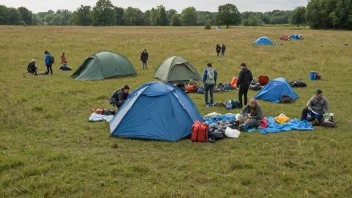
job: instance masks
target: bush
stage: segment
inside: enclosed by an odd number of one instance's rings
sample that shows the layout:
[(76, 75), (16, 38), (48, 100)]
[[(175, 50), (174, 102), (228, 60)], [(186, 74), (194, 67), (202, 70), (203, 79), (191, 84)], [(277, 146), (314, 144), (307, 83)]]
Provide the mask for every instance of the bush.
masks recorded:
[(210, 30), (211, 29), (211, 25), (209, 21), (207, 22), (206, 23), (204, 27), (205, 30)]

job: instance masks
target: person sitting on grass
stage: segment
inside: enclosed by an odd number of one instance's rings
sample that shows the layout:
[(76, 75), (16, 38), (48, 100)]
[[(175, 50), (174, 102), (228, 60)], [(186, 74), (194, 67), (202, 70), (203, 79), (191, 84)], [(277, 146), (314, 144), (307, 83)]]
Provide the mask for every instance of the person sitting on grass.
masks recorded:
[(111, 105), (115, 106), (119, 109), (127, 99), (129, 94), (130, 87), (127, 85), (123, 86), (125, 87), (116, 90), (112, 95), (109, 102), (110, 102)]
[[(316, 91), (316, 95), (311, 98), (308, 102), (306, 107), (302, 110), (301, 120), (314, 121), (317, 119), (318, 123), (321, 124), (324, 120), (323, 114), (328, 112), (328, 103), (327, 99), (323, 96), (322, 92), (323, 91), (319, 89)], [(307, 119), (308, 114), (312, 115), (310, 119)]]
[(61, 71), (68, 71), (72, 70), (68, 65), (67, 67), (67, 62), (66, 60), (60, 68)]
[(255, 127), (259, 127), (264, 115), (262, 107), (258, 103), (256, 99), (253, 98), (249, 100), (249, 104), (246, 105), (241, 112), (239, 119), (242, 122), (244, 122), (244, 124), (240, 125), (240, 129), (245, 128)]
[(24, 73), (24, 78), (26, 74), (29, 73), (34, 75), (38, 75), (37, 71), (38, 67), (34, 64), (36, 63), (35, 59), (32, 59), (30, 63), (28, 64), (27, 68), (27, 72)]

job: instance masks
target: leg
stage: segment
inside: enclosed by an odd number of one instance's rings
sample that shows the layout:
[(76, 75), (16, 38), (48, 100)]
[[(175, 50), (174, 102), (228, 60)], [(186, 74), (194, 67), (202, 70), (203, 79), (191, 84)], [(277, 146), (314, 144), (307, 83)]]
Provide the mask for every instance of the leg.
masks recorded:
[(49, 66), (47, 66), (47, 72), (49, 75)]
[(215, 85), (208, 86), (210, 87), (210, 104), (213, 105), (214, 103), (214, 97), (213, 96)]
[(53, 74), (52, 65), (49, 66), (51, 74)]
[(209, 103), (208, 100), (208, 96), (209, 86), (205, 84), (204, 86), (205, 92), (204, 91), (205, 95), (205, 103), (208, 104)]
[(145, 65), (143, 61), (142, 62), (142, 67), (144, 71), (144, 65)]
[(250, 87), (244, 87), (243, 93), (244, 95), (244, 104), (247, 105), (248, 100), (247, 95), (249, 88)]
[(242, 96), (244, 92), (243, 91), (243, 86), (240, 86), (238, 94), (239, 98), (239, 102), (243, 108)]
[(147, 64), (147, 60), (145, 63), (145, 64), (147, 71), (148, 69)]
[(305, 107), (302, 111), (301, 117), (301, 121), (306, 120), (307, 120), (307, 115), (309, 112), (308, 107)]
[(245, 126), (250, 127), (258, 127), (260, 125), (261, 121), (262, 120), (248, 119), (244, 124)]

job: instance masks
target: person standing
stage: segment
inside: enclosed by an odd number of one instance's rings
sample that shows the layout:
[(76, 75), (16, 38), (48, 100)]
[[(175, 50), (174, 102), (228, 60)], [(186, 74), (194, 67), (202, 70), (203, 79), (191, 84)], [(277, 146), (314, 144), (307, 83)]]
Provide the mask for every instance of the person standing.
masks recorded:
[(221, 52), (222, 57), (224, 57), (226, 49), (226, 46), (223, 44), (222, 43)]
[[(207, 106), (208, 107), (213, 105), (214, 103), (214, 99), (213, 95), (217, 78), (217, 74), (216, 70), (212, 68), (212, 64), (210, 63), (208, 63), (207, 66), (208, 67), (204, 69), (203, 76), (203, 80), (205, 92), (205, 102)], [(210, 102), (209, 104), (208, 97), (208, 92), (210, 92)]]
[(239, 87), (239, 101), (241, 105), (242, 108), (243, 104), (242, 97), (244, 94), (244, 104), (247, 104), (247, 95), (251, 81), (253, 80), (253, 77), (251, 71), (247, 68), (246, 63), (241, 63), (241, 70), (239, 74), (239, 75), (236, 86)]
[(54, 62), (53, 58), (50, 53), (46, 50), (44, 53), (45, 53), (45, 64), (47, 68), (47, 71), (48, 75), (50, 70), (51, 74), (53, 74), (52, 65)]
[(218, 58), (221, 51), (221, 47), (218, 43), (216, 46), (216, 50), (217, 56)]
[(145, 50), (141, 53), (140, 58), (142, 62), (143, 71), (145, 66), (146, 69), (149, 69), (147, 67), (147, 63), (149, 56), (149, 55), (146, 49), (143, 49)]

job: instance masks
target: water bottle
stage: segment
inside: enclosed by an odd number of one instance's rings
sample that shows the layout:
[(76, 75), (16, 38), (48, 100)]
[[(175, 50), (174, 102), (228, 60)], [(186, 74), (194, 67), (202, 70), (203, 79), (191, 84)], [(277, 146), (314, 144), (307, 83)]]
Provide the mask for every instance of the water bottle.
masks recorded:
[(226, 102), (226, 108), (227, 110), (231, 110), (232, 109), (232, 105), (231, 100), (230, 100)]

